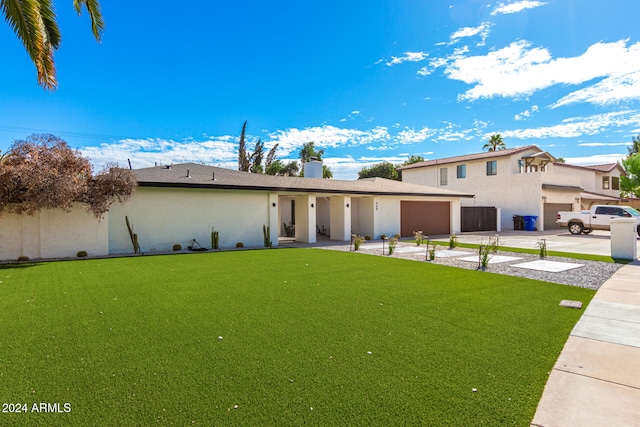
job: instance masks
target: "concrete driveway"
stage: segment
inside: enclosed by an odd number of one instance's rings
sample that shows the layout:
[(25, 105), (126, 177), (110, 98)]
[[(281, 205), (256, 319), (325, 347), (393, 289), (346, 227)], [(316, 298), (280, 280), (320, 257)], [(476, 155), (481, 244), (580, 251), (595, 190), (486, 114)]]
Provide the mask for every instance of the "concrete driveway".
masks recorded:
[[(546, 239), (548, 251), (556, 251), (578, 253), (611, 256), (611, 251), (610, 232), (597, 230), (588, 235), (572, 235), (566, 230), (554, 230), (550, 231), (537, 231), (533, 232), (521, 231), (483, 232), (462, 233), (458, 235), (458, 242), (465, 243), (480, 244), (483, 240), (487, 242), (488, 238), (498, 236), (499, 240), (499, 245), (505, 247), (513, 247), (535, 249), (537, 242), (541, 239)], [(448, 236), (439, 236), (433, 240), (442, 241), (448, 241)], [(637, 240), (638, 250), (638, 254), (640, 254), (640, 239)]]

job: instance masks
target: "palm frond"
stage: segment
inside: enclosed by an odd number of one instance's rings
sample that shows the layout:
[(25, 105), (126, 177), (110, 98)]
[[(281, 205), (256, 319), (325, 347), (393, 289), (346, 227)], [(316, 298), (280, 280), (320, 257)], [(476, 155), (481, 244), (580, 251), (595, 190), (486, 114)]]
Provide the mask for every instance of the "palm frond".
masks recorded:
[(85, 6), (90, 16), (92, 24), (92, 31), (97, 41), (101, 41), (102, 34), (105, 26), (101, 12), (100, 4), (98, 0), (74, 0), (74, 7), (79, 16), (82, 12), (82, 5)]

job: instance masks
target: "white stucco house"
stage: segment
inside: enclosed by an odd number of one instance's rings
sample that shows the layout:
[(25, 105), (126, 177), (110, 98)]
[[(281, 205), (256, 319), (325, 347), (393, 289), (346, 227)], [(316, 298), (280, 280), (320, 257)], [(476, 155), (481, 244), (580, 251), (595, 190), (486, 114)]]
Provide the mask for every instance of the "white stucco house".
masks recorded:
[(78, 251), (85, 250), (91, 255), (123, 254), (134, 252), (125, 220), (127, 216), (137, 236), (142, 253), (167, 252), (177, 243), (186, 248), (194, 239), (203, 246), (211, 247), (211, 229), (218, 231), (220, 248), (232, 248), (240, 241), (247, 247), (263, 247), (263, 225), (270, 227), (270, 239), (275, 247), (279, 238), (285, 235), (283, 224), (295, 223), (295, 241), (316, 243), (318, 229), (327, 230), (325, 238), (337, 241), (350, 241), (352, 233), (379, 238), (380, 234), (410, 236), (419, 229), (428, 235), (460, 232), (460, 201), (474, 196), (465, 192), (376, 178), (352, 181), (315, 178), (305, 169), (305, 178), (262, 175), (191, 163), (134, 170), (138, 184), (136, 192), (125, 205), (114, 204), (102, 220), (97, 220), (78, 206), (69, 213), (57, 210), (43, 212), (33, 217), (5, 214), (0, 217), (0, 259), (14, 259), (22, 255), (32, 258), (75, 257)]
[(476, 197), (461, 199), (461, 205), (463, 209), (462, 220), (465, 224), (465, 207), (496, 207), (499, 213), (496, 229), (514, 229), (513, 216), (537, 216), (536, 229), (541, 230), (556, 228), (555, 220), (558, 211), (587, 209), (594, 203), (609, 204), (618, 203), (620, 195), (619, 189), (620, 175), (624, 174), (622, 167), (616, 163), (592, 166), (578, 166), (555, 162), (554, 156), (533, 145), (515, 148), (425, 161), (401, 167), (403, 182), (431, 186), (442, 189), (449, 189), (474, 194)]

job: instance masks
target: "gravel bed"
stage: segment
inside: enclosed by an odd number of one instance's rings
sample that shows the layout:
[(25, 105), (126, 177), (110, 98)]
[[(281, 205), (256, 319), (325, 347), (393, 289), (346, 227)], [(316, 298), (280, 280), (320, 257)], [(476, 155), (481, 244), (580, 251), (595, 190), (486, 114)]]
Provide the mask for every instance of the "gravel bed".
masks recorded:
[[(505, 262), (489, 264), (486, 271), (493, 273), (527, 278), (597, 290), (619, 269), (624, 265), (621, 264), (593, 261), (551, 256), (545, 258), (543, 260), (584, 265), (580, 267), (560, 272), (550, 272), (513, 267), (513, 265), (532, 261), (540, 260), (539, 255), (498, 251), (497, 255), (516, 257), (520, 259)], [(431, 263), (474, 270), (478, 269), (478, 263), (460, 260), (464, 255), (457, 257), (440, 257), (436, 255), (436, 259)], [(396, 252), (390, 257), (426, 262), (426, 246), (422, 252)], [(382, 256), (382, 249), (360, 249), (359, 253)], [(341, 245), (318, 247), (323, 249), (349, 251), (349, 246)], [(470, 256), (477, 256), (477, 250), (466, 248), (457, 248), (456, 251), (465, 252)], [(436, 254), (440, 252), (449, 251), (444, 247), (438, 247)], [(399, 244), (398, 248), (416, 247), (414, 245), (407, 245)]]

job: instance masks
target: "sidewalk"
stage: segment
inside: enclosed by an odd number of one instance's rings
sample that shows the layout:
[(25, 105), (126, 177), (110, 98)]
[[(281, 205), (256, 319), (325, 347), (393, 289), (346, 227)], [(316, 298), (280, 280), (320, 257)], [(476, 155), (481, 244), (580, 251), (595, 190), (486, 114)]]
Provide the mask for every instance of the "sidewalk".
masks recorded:
[(536, 427), (573, 426), (640, 426), (640, 262), (636, 261), (620, 269), (600, 288), (571, 333), (548, 380), (531, 425)]

